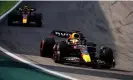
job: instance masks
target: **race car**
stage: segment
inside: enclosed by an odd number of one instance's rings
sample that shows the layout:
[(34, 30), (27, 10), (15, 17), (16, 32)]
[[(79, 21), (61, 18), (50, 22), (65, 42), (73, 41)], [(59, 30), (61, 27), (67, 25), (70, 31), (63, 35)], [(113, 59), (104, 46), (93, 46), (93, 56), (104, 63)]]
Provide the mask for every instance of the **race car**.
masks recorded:
[(19, 25), (26, 26), (36, 26), (41, 27), (42, 25), (42, 14), (40, 13), (34, 13), (35, 9), (36, 8), (30, 8), (27, 6), (22, 7), (24, 8), (19, 8), (15, 11), (11, 12), (8, 16), (8, 25), (11, 26), (17, 25), (18, 27)]
[[(79, 32), (74, 31), (70, 32), (60, 31), (52, 31), (51, 34), (51, 38), (47, 38), (46, 40), (41, 40), (40, 49), (40, 56), (44, 57), (48, 57), (53, 59), (55, 61), (53, 62), (60, 63), (73, 63), (84, 64), (90, 66), (92, 66), (92, 68), (100, 68), (98, 69), (104, 68), (108, 68), (108, 69), (115, 66), (115, 62), (114, 58), (113, 51), (111, 48), (104, 46), (102, 46), (98, 54), (96, 51), (96, 44), (92, 42), (87, 42), (87, 41), (83, 35), (83, 34), (78, 31)], [(56, 42), (54, 36), (63, 37), (61, 38), (66, 38), (66, 39)]]

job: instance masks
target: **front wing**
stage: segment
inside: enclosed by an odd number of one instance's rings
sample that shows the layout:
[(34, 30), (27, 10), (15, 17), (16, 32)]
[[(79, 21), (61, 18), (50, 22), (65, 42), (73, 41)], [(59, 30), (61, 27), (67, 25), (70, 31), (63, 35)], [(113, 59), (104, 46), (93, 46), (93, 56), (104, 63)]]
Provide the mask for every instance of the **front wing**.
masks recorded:
[(92, 63), (90, 62), (85, 62), (82, 58), (74, 57), (65, 57), (62, 59), (60, 60), (63, 61), (65, 63), (76, 63), (89, 65)]
[[(100, 63), (99, 62), (97, 62), (97, 60), (94, 60), (90, 62), (85, 62), (82, 58), (78, 58), (78, 57), (64, 57), (63, 59), (60, 60), (61, 62), (64, 62), (64, 63), (74, 63), (74, 64), (82, 64), (82, 65), (93, 66), (94, 64), (98, 64), (104, 67), (111, 66), (114, 67), (115, 66), (115, 61), (111, 65), (110, 64), (108, 64), (103, 61), (100, 60)], [(99, 60), (98, 61), (99, 61)]]
[(30, 26), (35, 25), (38, 23), (31, 21), (25, 21), (21, 20), (23, 21), (17, 20), (16, 21), (12, 21), (12, 24), (17, 25), (30, 25), (28, 26), (32, 25)]

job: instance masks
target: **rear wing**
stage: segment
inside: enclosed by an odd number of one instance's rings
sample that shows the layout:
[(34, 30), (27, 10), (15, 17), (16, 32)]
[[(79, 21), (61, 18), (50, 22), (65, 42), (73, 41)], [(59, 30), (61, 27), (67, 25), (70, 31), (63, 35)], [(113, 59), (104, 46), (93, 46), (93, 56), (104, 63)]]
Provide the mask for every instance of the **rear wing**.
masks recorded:
[(55, 30), (50, 33), (52, 35), (50, 36), (55, 36), (63, 38), (69, 38), (69, 37), (72, 33), (73, 32), (69, 32), (63, 31)]
[(76, 31), (74, 30), (70, 32), (57, 30), (53, 30), (51, 33), (51, 36), (56, 36), (62, 38), (69, 38), (70, 35), (75, 32), (79, 34), (80, 35), (80, 39), (85, 39), (84, 35), (79, 31)]

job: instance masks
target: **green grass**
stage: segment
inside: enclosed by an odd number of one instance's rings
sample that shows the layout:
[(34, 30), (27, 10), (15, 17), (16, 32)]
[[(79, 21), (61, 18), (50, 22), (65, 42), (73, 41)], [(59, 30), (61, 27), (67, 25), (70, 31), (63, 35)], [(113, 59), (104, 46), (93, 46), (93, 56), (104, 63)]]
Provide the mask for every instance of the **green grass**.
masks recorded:
[(12, 7), (18, 2), (16, 1), (0, 1), (0, 16), (3, 14)]

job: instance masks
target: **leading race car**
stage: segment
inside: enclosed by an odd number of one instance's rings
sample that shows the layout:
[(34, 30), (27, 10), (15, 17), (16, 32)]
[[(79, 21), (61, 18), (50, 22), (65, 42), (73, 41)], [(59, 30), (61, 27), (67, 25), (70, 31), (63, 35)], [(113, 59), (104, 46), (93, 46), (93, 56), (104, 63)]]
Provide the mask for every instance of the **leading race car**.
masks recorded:
[(32, 13), (36, 10), (34, 8), (30, 8), (27, 6), (22, 7), (24, 8), (18, 8), (16, 12), (15, 11), (10, 13), (8, 16), (8, 25), (11, 26), (16, 25), (31, 26), (36, 26), (41, 27), (42, 25), (42, 14), (40, 13)]
[[(115, 66), (114, 56), (113, 53), (112, 49), (108, 47), (102, 46), (100, 51), (98, 54), (96, 51), (96, 44), (95, 44), (91, 42), (87, 42), (87, 41), (83, 35), (80, 31), (74, 31), (70, 32), (60, 31), (52, 31), (51, 34), (52, 37), (50, 38), (45, 39), (47, 40), (42, 40), (40, 46), (40, 55), (43, 57), (50, 57), (57, 63), (74, 63), (85, 64), (91, 66), (93, 67), (91, 68), (110, 68)], [(62, 37), (63, 38), (68, 38), (61, 41), (57, 42), (56, 43), (54, 36)]]

